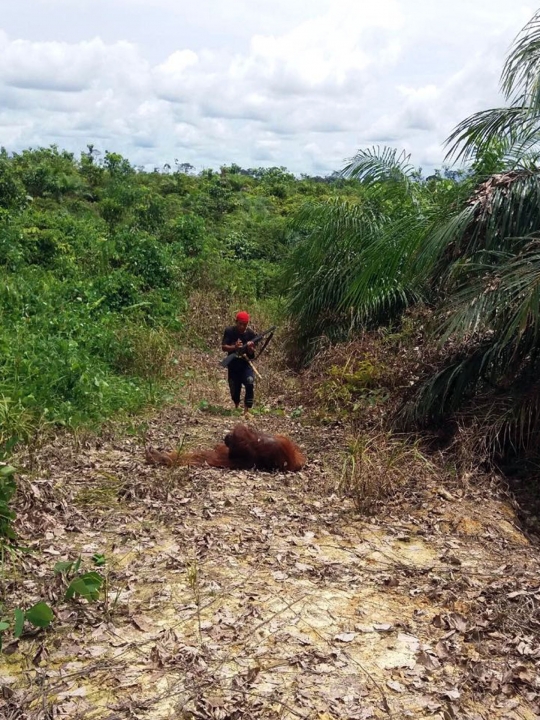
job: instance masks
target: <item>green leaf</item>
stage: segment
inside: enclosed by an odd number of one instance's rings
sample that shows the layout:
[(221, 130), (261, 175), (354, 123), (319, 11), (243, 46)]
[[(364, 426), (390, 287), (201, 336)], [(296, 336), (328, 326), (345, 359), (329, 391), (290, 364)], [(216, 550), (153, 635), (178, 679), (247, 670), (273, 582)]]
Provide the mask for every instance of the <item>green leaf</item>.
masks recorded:
[(10, 624), (8, 622), (4, 621), (0, 621), (0, 633), (6, 630), (10, 627)]
[(540, 13), (538, 10), (529, 22), (528, 22), (514, 42), (513, 46), (504, 67), (501, 79), (502, 89), (507, 99), (524, 98), (534, 111), (538, 111), (538, 97), (539, 89), (538, 84), (540, 64)]
[(65, 599), (68, 600), (72, 599), (76, 594), (80, 595), (85, 596), (87, 592), (85, 583), (80, 578), (76, 578), (71, 582), (66, 591), (65, 595)]
[(104, 581), (104, 579), (99, 573), (95, 572), (91, 572), (84, 574), (81, 578), (84, 582), (93, 599), (97, 599), (99, 595), (99, 591)]
[(97, 600), (99, 596), (99, 591), (104, 581), (104, 578), (96, 572), (89, 572), (73, 580), (67, 589), (65, 596), (66, 599), (71, 599), (78, 595), (88, 600)]
[(20, 637), (23, 631), (24, 624), (25, 618), (25, 613), (19, 608), (15, 608), (14, 613), (15, 619), (14, 634), (16, 638)]
[(16, 470), (13, 466), (9, 465), (5, 465), (1, 467), (0, 468), (0, 478), (5, 478), (9, 477), (14, 474)]
[(17, 535), (11, 527), (2, 527), (0, 523), (0, 534), (2, 534), (7, 538), (11, 540), (15, 540), (17, 539)]
[(35, 626), (45, 628), (49, 626), (54, 616), (51, 608), (46, 602), (39, 602), (26, 611), (26, 619)]
[(55, 574), (68, 573), (72, 569), (73, 565), (73, 561), (60, 561), (55, 564), (53, 570)]

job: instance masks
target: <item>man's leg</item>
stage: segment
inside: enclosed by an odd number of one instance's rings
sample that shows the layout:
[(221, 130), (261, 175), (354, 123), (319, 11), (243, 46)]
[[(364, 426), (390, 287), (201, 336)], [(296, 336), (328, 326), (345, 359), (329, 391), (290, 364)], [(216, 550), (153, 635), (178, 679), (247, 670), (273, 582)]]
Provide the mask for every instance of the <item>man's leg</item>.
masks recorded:
[(228, 380), (231, 398), (234, 403), (237, 409), (240, 403), (240, 399), (242, 383), (242, 376), (236, 373), (231, 373), (229, 370)]
[(247, 365), (243, 378), (243, 383), (245, 387), (244, 412), (246, 415), (253, 406), (254, 402), (254, 373), (251, 367)]

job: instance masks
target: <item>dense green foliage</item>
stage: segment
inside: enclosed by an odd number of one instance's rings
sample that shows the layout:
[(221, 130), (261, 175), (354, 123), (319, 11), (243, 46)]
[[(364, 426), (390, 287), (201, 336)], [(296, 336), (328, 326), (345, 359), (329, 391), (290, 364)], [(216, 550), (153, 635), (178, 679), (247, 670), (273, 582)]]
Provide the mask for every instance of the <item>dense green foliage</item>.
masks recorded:
[(91, 146), (79, 159), (54, 147), (23, 151), (20, 155), (0, 151), (0, 385), (0, 448), (6, 454), (17, 440), (30, 437), (41, 423), (74, 425), (103, 419), (120, 410), (134, 410), (155, 396), (169, 370), (171, 351), (181, 332), (192, 289), (224, 294), (240, 303), (276, 296), (278, 267), (289, 243), (288, 219), (307, 198), (329, 196), (348, 183), (298, 178), (279, 168), (244, 170), (235, 165), (195, 175), (187, 165), (148, 173), (136, 168), (118, 154), (107, 152), (101, 160)]
[(409, 158), (387, 148), (360, 151), (342, 173), (359, 179), (363, 187), (353, 202), (321, 202), (309, 207), (298, 220), (305, 237), (299, 240), (287, 269), (292, 292), (289, 301), (290, 312), (296, 319), (307, 358), (324, 335), (333, 340), (347, 338), (354, 329), (399, 323), (402, 310), (420, 301), (432, 309), (433, 322), (427, 333), (427, 344), (445, 346), (440, 366), (426, 368), (418, 381), (414, 395), (402, 409), (402, 418), (421, 424), (443, 420), (456, 413), (480, 420), (491, 448), (525, 448), (537, 451), (540, 429), (540, 252), (540, 167), (537, 156), (540, 145), (540, 13), (536, 14), (516, 40), (503, 71), (502, 87), (511, 106), (480, 113), (463, 121), (450, 138), (451, 154), (468, 158), (471, 168), (459, 173), (448, 172), (424, 178), (409, 165)]
[(411, 303), (432, 297), (437, 288), (432, 281), (433, 271), (419, 262), (418, 248), (430, 237), (450, 210), (474, 186), (471, 174), (466, 177), (458, 173), (435, 174), (427, 179), (408, 165), (408, 158), (387, 148), (380, 150), (361, 150), (343, 173), (361, 179), (361, 188), (353, 197), (313, 203), (305, 206), (296, 221), (296, 227), (302, 233), (287, 263), (286, 276), (291, 292), (288, 308), (297, 321), (301, 342), (309, 357), (316, 349), (318, 339), (323, 335), (334, 341), (343, 340), (360, 328), (393, 321)]

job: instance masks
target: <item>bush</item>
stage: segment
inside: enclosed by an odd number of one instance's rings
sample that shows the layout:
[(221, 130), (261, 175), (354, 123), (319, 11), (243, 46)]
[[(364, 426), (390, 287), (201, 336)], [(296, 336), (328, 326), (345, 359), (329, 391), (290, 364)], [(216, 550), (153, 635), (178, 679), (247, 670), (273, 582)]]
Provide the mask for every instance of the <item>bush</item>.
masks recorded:
[[(244, 170), (233, 164), (218, 173), (207, 169), (197, 176), (191, 167), (177, 162), (178, 173), (138, 171), (118, 153), (107, 152), (101, 157), (92, 145), (79, 158), (53, 147), (27, 150), (11, 156), (0, 150), (0, 300), (0, 397), (5, 398), (0, 415), (0, 442), (6, 451), (32, 435), (45, 422), (72, 425), (103, 420), (118, 410), (136, 410), (166, 386), (171, 349), (185, 323), (188, 296), (199, 296), (210, 314), (209, 298), (220, 295), (228, 308), (241, 304), (253, 308), (271, 298), (276, 308), (281, 305), (276, 277), (287, 247), (286, 233), (287, 217), (299, 204), (299, 184), (304, 198), (310, 188), (318, 197), (333, 192), (330, 186), (304, 179), (299, 183), (281, 168)], [(222, 330), (221, 318), (211, 318), (212, 323)]]
[(173, 345), (170, 335), (164, 331), (136, 325), (120, 328), (115, 335), (116, 344), (113, 367), (122, 373), (140, 377), (149, 380), (164, 378), (170, 366)]

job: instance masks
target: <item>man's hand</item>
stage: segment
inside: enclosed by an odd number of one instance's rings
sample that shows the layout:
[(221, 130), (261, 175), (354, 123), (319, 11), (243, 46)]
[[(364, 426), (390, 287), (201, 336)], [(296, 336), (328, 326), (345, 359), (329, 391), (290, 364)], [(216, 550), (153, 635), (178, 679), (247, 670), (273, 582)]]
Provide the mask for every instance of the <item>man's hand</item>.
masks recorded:
[[(238, 339), (235, 345), (236, 349), (240, 349), (243, 345), (243, 343), (241, 339)], [(248, 344), (249, 346), (249, 343)]]
[(249, 350), (253, 350), (254, 348), (254, 343), (252, 341), (248, 341), (247, 346), (247, 347)]

